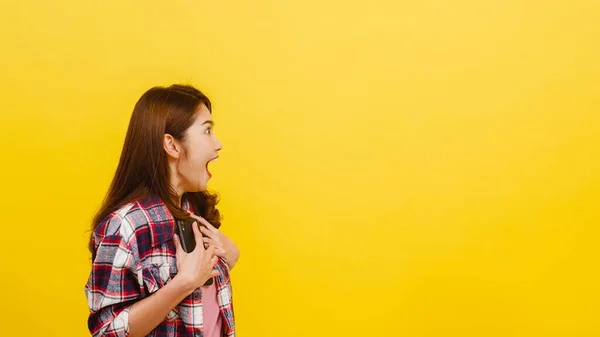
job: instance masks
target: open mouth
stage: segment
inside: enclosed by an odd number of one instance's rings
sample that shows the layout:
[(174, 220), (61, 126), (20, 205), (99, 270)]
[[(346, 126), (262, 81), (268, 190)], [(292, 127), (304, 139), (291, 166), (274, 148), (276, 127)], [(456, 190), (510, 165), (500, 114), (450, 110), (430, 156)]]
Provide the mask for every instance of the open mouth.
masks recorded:
[(216, 162), (218, 160), (218, 156), (216, 156), (216, 157), (210, 160), (206, 163), (206, 171), (210, 179), (211, 176), (212, 178), (212, 175), (208, 168), (209, 164), (212, 162)]

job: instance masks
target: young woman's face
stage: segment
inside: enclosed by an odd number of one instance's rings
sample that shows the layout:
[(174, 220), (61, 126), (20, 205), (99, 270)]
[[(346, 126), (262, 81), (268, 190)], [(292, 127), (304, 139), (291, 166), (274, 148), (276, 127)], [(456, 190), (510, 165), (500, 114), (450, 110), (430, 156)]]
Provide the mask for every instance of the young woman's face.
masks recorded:
[(206, 190), (211, 174), (208, 168), (209, 163), (216, 160), (221, 149), (222, 145), (213, 132), (214, 123), (210, 112), (204, 104), (201, 105), (196, 115), (194, 123), (187, 129), (182, 144), (183, 148), (183, 152), (177, 163), (177, 169), (180, 179), (180, 186), (183, 192), (197, 192)]

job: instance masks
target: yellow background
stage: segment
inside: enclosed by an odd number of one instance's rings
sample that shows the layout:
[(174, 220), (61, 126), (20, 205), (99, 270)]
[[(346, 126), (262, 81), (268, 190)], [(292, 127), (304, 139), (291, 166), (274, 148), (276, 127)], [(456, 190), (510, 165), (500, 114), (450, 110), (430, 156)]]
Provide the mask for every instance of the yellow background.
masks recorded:
[(0, 6), (0, 95), (2, 159), (0, 318), (0, 336), (86, 336), (87, 308), (83, 289), (88, 274), (87, 229), (115, 170), (133, 104), (149, 86), (191, 82), (213, 99), (216, 131), (224, 145), (220, 161), (212, 166), (211, 188), (220, 192), (225, 232), (237, 242), (243, 253), (233, 273), (234, 298), (239, 336), (600, 336), (600, 300), (598, 262), (600, 167), (600, 4), (596, 1), (480, 1), (476, 0), (436, 1), (190, 1), (4, 1)]

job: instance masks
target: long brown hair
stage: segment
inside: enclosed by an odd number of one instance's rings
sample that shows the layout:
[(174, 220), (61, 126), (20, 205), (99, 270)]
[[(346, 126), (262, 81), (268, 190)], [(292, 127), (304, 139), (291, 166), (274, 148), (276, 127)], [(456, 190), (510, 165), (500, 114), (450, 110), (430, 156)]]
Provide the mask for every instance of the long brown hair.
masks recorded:
[[(163, 146), (164, 135), (169, 134), (179, 140), (185, 139), (185, 132), (193, 123), (198, 107), (203, 103), (212, 114), (212, 105), (208, 97), (194, 87), (186, 85), (172, 85), (168, 87), (154, 87), (145, 92), (135, 105), (130, 121), (117, 169), (102, 205), (93, 220), (89, 246), (90, 253), (94, 254), (93, 232), (98, 224), (121, 206), (139, 199), (155, 196), (161, 199), (175, 218), (182, 219), (189, 217), (178, 203), (178, 196), (170, 185), (168, 161)], [(185, 197), (191, 203), (195, 213), (203, 217), (218, 229), (221, 223), (221, 216), (216, 206), (219, 197), (206, 191), (185, 193)]]

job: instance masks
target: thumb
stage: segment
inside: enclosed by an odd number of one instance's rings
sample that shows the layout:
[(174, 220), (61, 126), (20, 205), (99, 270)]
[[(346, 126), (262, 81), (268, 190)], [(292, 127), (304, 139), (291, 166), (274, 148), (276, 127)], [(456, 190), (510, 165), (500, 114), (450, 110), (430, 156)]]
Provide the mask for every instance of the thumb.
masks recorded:
[(208, 245), (210, 246), (206, 249), (206, 253), (205, 253), (208, 258), (209, 256), (209, 258), (214, 256), (215, 254), (215, 246), (211, 245)]
[(218, 257), (216, 256), (215, 256), (210, 260), (210, 264), (213, 269), (217, 264), (218, 262)]
[(220, 248), (215, 248), (214, 253), (216, 256), (225, 258), (227, 254), (227, 253), (224, 249)]
[(174, 234), (173, 239), (175, 245), (176, 253), (176, 257), (182, 254), (183, 250), (180, 243), (179, 236), (176, 234)]

